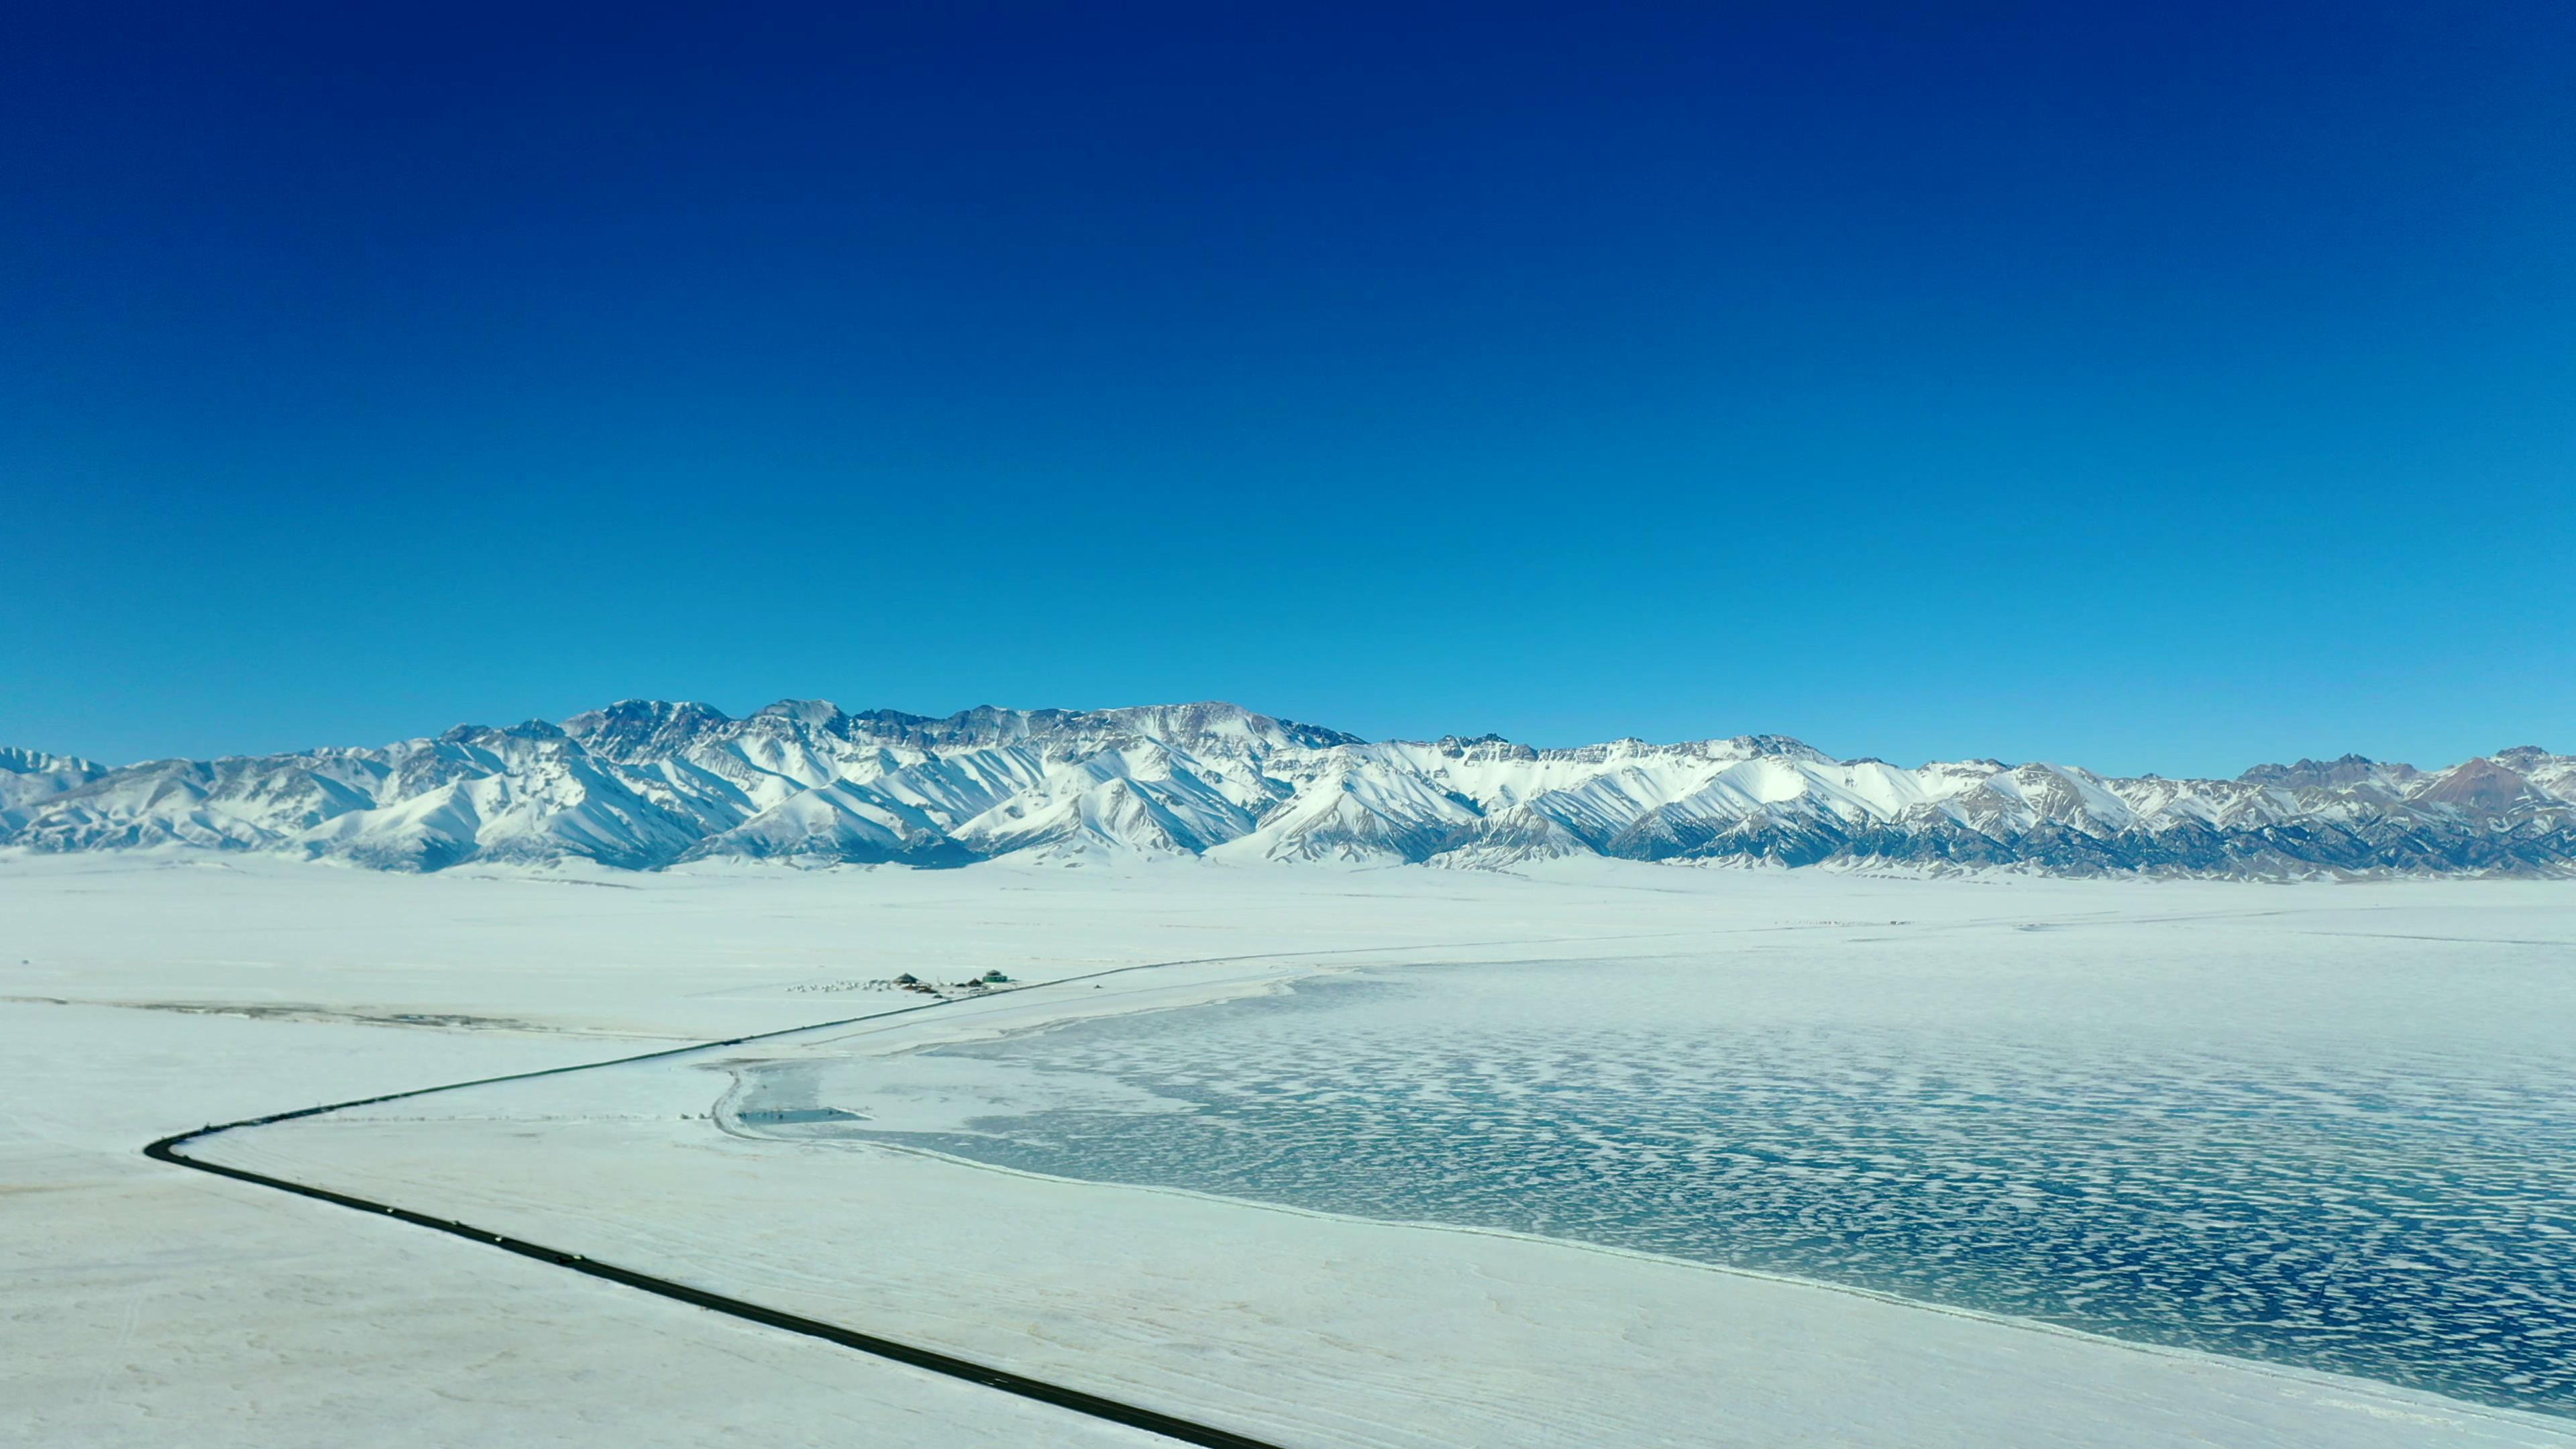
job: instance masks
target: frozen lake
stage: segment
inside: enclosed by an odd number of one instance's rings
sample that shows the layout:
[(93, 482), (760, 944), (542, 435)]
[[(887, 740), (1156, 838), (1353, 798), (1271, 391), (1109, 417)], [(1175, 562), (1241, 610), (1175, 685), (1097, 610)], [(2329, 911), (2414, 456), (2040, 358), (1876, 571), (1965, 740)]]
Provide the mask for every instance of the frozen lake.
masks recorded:
[(1099, 1019), (842, 1070), (830, 1061), (781, 1062), (752, 1075), (735, 1104), (747, 1126), (780, 1137), (867, 1137), (1063, 1177), (1172, 1187), (1345, 1214), (1528, 1232), (1836, 1282), (2127, 1338), (2358, 1375), (2498, 1405), (2576, 1415), (2576, 1058), (2565, 942), (2357, 935), (2288, 954), (2179, 921), (2161, 932), (2030, 929), (1946, 951), (1893, 931), (1879, 950), (1863, 932), (1825, 954), (1753, 944), (1722, 956), (1368, 969), (1302, 981), (1290, 992), (1170, 1012)]
[[(333, 1442), (351, 1393), (398, 1405), (425, 1441), (462, 1442), (540, 1402), (643, 1442), (680, 1442), (719, 1412), (791, 1437), (1054, 1443), (1028, 1415), (834, 1351), (817, 1359), (668, 1315), (569, 1273), (277, 1194), (125, 1193), (172, 1176), (133, 1147), (177, 1126), (679, 1041), (803, 1029), (621, 1065), (406, 1097), (202, 1138), (206, 1160), (363, 1197), (1289, 1444), (1363, 1446), (1916, 1444), (2411, 1449), (2576, 1444), (2548, 1344), (2569, 1316), (2553, 1226), (2576, 998), (2576, 896), (2547, 882), (2293, 888), (1620, 870), (1528, 879), (1403, 872), (676, 874), (610, 890), (518, 878), (413, 880), (293, 867), (122, 870), (40, 862), (1, 882), (19, 947), (11, 1079), (36, 1133), (0, 1134), (23, 1193), (32, 1311), (15, 1346), (55, 1388), (0, 1416), (30, 1442), (145, 1442), (95, 1430), (222, 1405), (226, 1443)], [(884, 1016), (919, 999), (853, 988), (904, 969), (956, 981), (998, 969), (1031, 988)], [(1895, 1289), (1893, 1297), (1723, 1271), (1731, 1262)], [(2037, 1318), (2222, 1347), (2235, 1358), (2056, 1329)], [(2452, 1395), (2284, 1366), (2292, 1359), (2448, 1388)], [(1906, 1307), (1933, 1298), (2009, 1308), (2017, 1319)], [(100, 1363), (131, 1361), (115, 1397), (94, 1394)], [(2361, 1332), (2283, 1334), (2305, 1317)]]

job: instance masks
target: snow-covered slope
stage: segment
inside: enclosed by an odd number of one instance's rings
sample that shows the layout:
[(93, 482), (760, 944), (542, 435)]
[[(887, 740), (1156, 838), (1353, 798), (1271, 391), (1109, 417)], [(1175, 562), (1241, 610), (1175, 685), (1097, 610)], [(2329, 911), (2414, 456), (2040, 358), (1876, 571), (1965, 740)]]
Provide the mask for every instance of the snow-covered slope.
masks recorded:
[(0, 832), (14, 829), (28, 818), (20, 807), (63, 794), (108, 774), (108, 768), (78, 757), (58, 756), (30, 750), (0, 747)]
[(434, 870), (465, 861), (540, 862), (574, 857), (632, 869), (711, 859), (959, 865), (1001, 856), (1064, 862), (1129, 857), (1499, 868), (1563, 856), (1944, 870), (2011, 867), (2066, 875), (2135, 872), (2278, 877), (2328, 873), (2576, 874), (2576, 759), (2525, 746), (2432, 772), (2357, 758), (2256, 767), (2235, 780), (2114, 779), (2065, 765), (1972, 760), (1901, 768), (1876, 759), (1839, 760), (1782, 735), (1541, 750), (1493, 737), (1377, 743), (1215, 702), (1093, 711), (976, 709), (942, 719), (789, 700), (738, 720), (703, 704), (629, 700), (555, 724), (462, 728), (385, 747), (123, 767), (0, 748), (0, 844), (51, 852), (174, 845), (280, 852), (389, 869)]

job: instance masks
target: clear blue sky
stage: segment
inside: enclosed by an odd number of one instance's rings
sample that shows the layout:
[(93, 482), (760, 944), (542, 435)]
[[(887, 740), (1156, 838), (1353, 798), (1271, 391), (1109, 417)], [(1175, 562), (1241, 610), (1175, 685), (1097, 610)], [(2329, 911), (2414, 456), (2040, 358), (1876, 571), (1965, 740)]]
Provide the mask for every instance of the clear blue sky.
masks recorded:
[(745, 710), (787, 694), (940, 713), (979, 702), (1080, 707), (1215, 696), (1376, 736), (1496, 731), (1540, 743), (1785, 731), (1842, 754), (2068, 760), (2118, 772), (2231, 773), (2257, 760), (2354, 751), (2433, 764), (2525, 741), (2576, 748), (2576, 6), (2548, 3), (2093, 6), (1253, 6), (1127, 5), (19, 7), (0, 69), (0, 512), (9, 540), (0, 740), (118, 759), (362, 743), (657, 694)]

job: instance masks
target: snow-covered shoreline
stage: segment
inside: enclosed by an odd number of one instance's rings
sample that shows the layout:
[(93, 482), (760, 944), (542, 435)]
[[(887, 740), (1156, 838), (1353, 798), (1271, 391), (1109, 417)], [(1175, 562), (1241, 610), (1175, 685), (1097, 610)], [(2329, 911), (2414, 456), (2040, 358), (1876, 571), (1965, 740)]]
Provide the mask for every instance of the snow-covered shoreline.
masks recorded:
[[(1189, 871), (1186, 883), (1027, 872), (665, 880), (635, 891), (267, 867), (131, 871), (49, 864), (0, 871), (11, 937), (2, 995), (141, 1004), (301, 1004), (346, 1014), (335, 1022), (0, 1002), (14, 1047), (17, 1179), (66, 1183), (35, 1216), (33, 1259), (103, 1265), (13, 1300), (10, 1343), (41, 1365), (39, 1438), (64, 1443), (150, 1442), (137, 1426), (220, 1380), (265, 1382), (236, 1442), (319, 1443), (348, 1395), (426, 1396), (413, 1442), (445, 1442), (540, 1411), (445, 1371), (425, 1343), (548, 1358), (472, 1304), (519, 1270), (341, 1224), (308, 1248), (316, 1208), (158, 1180), (132, 1150), (161, 1132), (322, 1101), (620, 1054), (598, 1035), (727, 1037), (837, 1014), (797, 986), (923, 961), (1040, 981), (1158, 960), (1199, 963), (997, 996), (773, 1049), (900, 1051), (1102, 1011), (1161, 1010), (1266, 989), (1342, 960), (1467, 960), (1509, 944), (1557, 957), (1617, 949), (1611, 938), (1703, 939), (1756, 955), (1785, 943), (1859, 941), (1899, 920), (1974, 951), (1993, 929), (2329, 912), (2386, 932), (2464, 921), (2490, 936), (2557, 932), (2576, 899), (2550, 885), (2276, 888), (1995, 882), (1977, 888), (1828, 878), (1599, 875), (1548, 882), (1406, 873), (1351, 876)], [(1810, 1284), (1519, 1235), (1352, 1220), (1169, 1190), (1025, 1177), (918, 1153), (728, 1138), (702, 1117), (731, 1079), (722, 1072), (614, 1068), (550, 1079), (541, 1095), (481, 1090), (212, 1139), (227, 1160), (379, 1195), (873, 1330), (908, 1335), (1140, 1399), (1336, 1443), (1547, 1442), (1776, 1443), (1793, 1436), (1887, 1443), (2031, 1443), (2178, 1444), (2222, 1421), (2246, 1444), (2576, 1443), (2567, 1425), (2354, 1381), (2122, 1344)], [(855, 1401), (896, 1402), (921, 1443), (1095, 1441), (905, 1379), (762, 1344), (751, 1377), (715, 1376), (700, 1409), (747, 1403), (783, 1372), (809, 1386), (762, 1409), (774, 1433), (809, 1436)], [(576, 1375), (653, 1374), (659, 1318), (531, 1280), (514, 1314), (580, 1310), (600, 1346), (565, 1361)], [(194, 1370), (96, 1372), (120, 1332), (85, 1309), (139, 1239), (173, 1244), (141, 1277), (148, 1360)], [(602, 1379), (606, 1399), (559, 1384), (580, 1424), (627, 1423), (634, 1442), (685, 1442), (690, 1405)], [(357, 1018), (445, 1012), (519, 1024), (483, 1030), (359, 1024)], [(173, 1284), (212, 1270), (238, 1286), (225, 1298), (166, 1313)], [(256, 1368), (205, 1345), (246, 1335), (301, 1345)], [(209, 1193), (221, 1201), (228, 1257), (195, 1236)], [(383, 1252), (402, 1254), (411, 1290), (385, 1288)], [(572, 1419), (527, 1441), (588, 1442)], [(302, 1336), (318, 1316), (343, 1328), (334, 1342)]]

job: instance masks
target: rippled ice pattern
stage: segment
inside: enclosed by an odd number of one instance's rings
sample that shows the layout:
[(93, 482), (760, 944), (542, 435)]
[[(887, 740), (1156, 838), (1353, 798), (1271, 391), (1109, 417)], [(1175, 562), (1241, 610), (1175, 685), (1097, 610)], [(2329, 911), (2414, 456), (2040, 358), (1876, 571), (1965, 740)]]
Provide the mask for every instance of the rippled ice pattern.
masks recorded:
[(2250, 1047), (2131, 1041), (2115, 1027), (1980, 1035), (1875, 1025), (1731, 1028), (1577, 1010), (1434, 1029), (1424, 1008), (1461, 978), (1436, 971), (1309, 983), (1291, 995), (1081, 1025), (941, 1054), (1112, 1079), (1187, 1107), (1151, 1112), (1056, 1111), (976, 1121), (974, 1133), (902, 1137), (980, 1160), (1080, 1178), (1166, 1185), (1350, 1214), (1512, 1229), (1812, 1277), (2127, 1337), (2356, 1374), (2518, 1407), (2576, 1413), (2576, 1107), (2564, 1060)]

